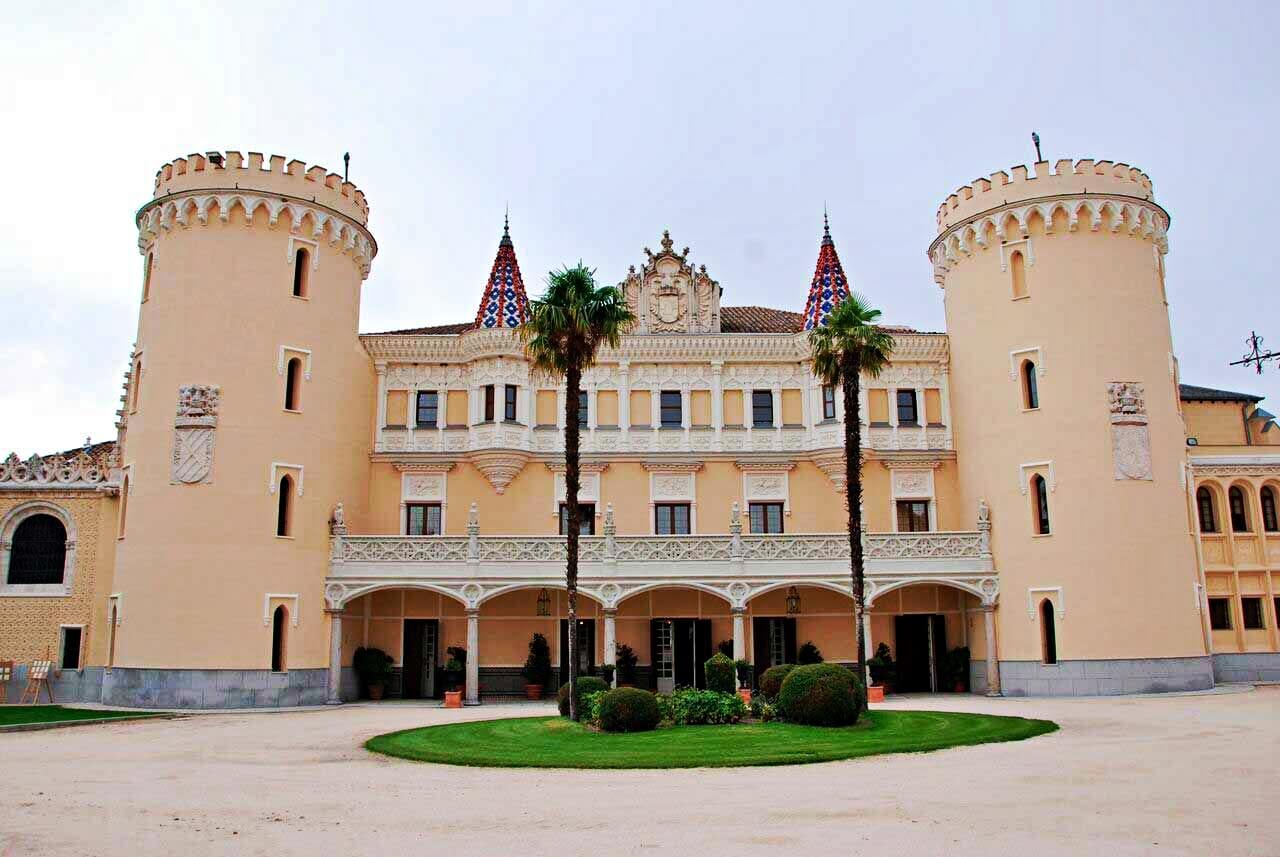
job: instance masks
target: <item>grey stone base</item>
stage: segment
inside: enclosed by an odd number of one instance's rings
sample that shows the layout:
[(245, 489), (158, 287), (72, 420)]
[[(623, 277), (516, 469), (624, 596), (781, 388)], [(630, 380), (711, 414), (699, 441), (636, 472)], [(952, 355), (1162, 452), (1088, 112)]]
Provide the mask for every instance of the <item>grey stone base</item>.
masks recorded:
[[(70, 670), (54, 671), (49, 678), (55, 703), (96, 702), (100, 701), (104, 671), (102, 667), (87, 667), (80, 670)], [(28, 664), (19, 664), (14, 667), (13, 677), (6, 688), (0, 688), (0, 701), (12, 704), (18, 703), (27, 684)], [(49, 700), (43, 688), (39, 695), (39, 702), (46, 705)]]
[(1251, 653), (1232, 653), (1216, 654), (1212, 655), (1214, 678), (1220, 682), (1280, 682), (1280, 653), (1270, 652), (1253, 652)]
[(971, 659), (969, 663), (969, 687), (971, 693), (980, 694), (985, 694), (987, 690), (987, 669), (985, 660), (979, 660)]
[[(1035, 661), (999, 661), (1002, 695), (1007, 696), (1084, 696), (1172, 692), (1211, 689), (1214, 685), (1214, 666), (1207, 655), (1199, 657), (1062, 661), (1052, 666)], [(983, 691), (986, 686), (984, 668)]]
[(101, 703), (115, 706), (149, 708), (189, 708), (196, 709), (289, 707), (325, 704), (327, 695), (327, 669), (295, 669), (285, 673), (257, 670), (139, 669), (116, 667), (102, 676)]

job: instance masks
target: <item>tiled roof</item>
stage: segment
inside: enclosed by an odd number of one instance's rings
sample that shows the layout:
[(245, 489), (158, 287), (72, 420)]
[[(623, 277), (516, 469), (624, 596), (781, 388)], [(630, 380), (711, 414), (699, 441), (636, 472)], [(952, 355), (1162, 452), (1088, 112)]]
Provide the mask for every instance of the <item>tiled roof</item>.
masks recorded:
[(474, 328), (474, 322), (459, 323), (375, 332), (362, 335), (457, 335)]
[(1180, 398), (1184, 401), (1206, 401), (1211, 402), (1218, 401), (1259, 402), (1263, 397), (1245, 393), (1222, 390), (1185, 384), (1179, 384)]
[(504, 232), (482, 297), (474, 324), (475, 328), (518, 327), (528, 319), (528, 301), (507, 223), (504, 220)]
[(817, 326), (825, 325), (830, 314), (849, 294), (848, 282), (837, 253), (824, 212), (824, 231), (814, 275), (803, 315), (803, 329), (810, 330)]
[(86, 446), (60, 452), (57, 454), (65, 458), (77, 456), (82, 452), (86, 452), (90, 457), (96, 457), (100, 454), (104, 454), (114, 449), (118, 443), (114, 440), (95, 443)]

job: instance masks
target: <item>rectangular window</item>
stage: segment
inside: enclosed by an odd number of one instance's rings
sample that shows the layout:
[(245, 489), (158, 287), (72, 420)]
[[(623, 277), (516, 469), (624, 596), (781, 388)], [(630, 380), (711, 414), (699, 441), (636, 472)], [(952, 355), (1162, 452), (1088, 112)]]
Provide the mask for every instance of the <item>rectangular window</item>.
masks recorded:
[(823, 419), (835, 419), (836, 415), (836, 407), (835, 390), (833, 386), (826, 385), (822, 387)]
[(439, 395), (437, 391), (421, 391), (417, 394), (416, 413), (416, 426), (421, 427), (437, 427), (439, 418)]
[[(579, 535), (595, 535), (595, 505), (591, 503), (579, 503), (580, 518)], [(568, 534), (568, 511), (566, 502), (559, 505), (559, 534), (563, 536)]]
[(772, 502), (770, 503), (749, 503), (749, 511), (750, 533), (755, 534), (783, 534), (783, 520), (784, 504), (780, 502)]
[(1232, 626), (1231, 621), (1230, 602), (1228, 598), (1216, 597), (1208, 598), (1211, 630), (1231, 630)]
[(897, 412), (899, 425), (918, 425), (918, 418), (916, 392), (912, 390), (897, 390)]
[(1242, 602), (1242, 618), (1244, 630), (1263, 630), (1265, 626), (1261, 597), (1243, 597)]
[(495, 394), (494, 385), (486, 385), (484, 388), (483, 422), (490, 422), (494, 421), (495, 405)]
[(753, 390), (752, 395), (752, 418), (754, 427), (773, 427), (774, 423), (773, 410), (773, 399), (772, 392), (768, 390)]
[(578, 405), (578, 418), (580, 427), (584, 428), (588, 426), (589, 418), (589, 394), (585, 391), (580, 391)]
[(659, 535), (690, 535), (690, 518), (691, 506), (687, 503), (674, 504), (670, 503), (655, 504), (655, 532)]
[(505, 385), (504, 412), (504, 420), (509, 422), (517, 419), (516, 414), (517, 392), (518, 389), (516, 385)]
[(442, 535), (442, 508), (440, 503), (425, 504), (415, 503), (406, 505), (406, 534), (412, 536), (431, 536)]
[(660, 391), (660, 426), (665, 427), (681, 427), (683, 422), (682, 417), (682, 397), (680, 391)]
[(768, 619), (769, 637), (769, 648), (770, 666), (778, 666), (786, 663), (786, 621), (782, 619)]
[(60, 669), (75, 670), (80, 668), (82, 627), (64, 626), (61, 629), (61, 648)]
[(898, 501), (896, 505), (897, 513), (897, 527), (899, 532), (925, 532), (930, 531), (928, 501)]

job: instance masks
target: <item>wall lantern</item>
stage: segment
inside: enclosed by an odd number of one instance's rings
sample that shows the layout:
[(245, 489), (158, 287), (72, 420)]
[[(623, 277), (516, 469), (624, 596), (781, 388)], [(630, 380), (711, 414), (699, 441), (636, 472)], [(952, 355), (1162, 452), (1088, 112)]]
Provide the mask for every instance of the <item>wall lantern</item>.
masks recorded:
[(537, 600), (537, 616), (550, 616), (550, 597), (547, 588), (542, 588)]
[(793, 586), (788, 589), (786, 599), (786, 611), (788, 615), (801, 614), (801, 601), (797, 587)]

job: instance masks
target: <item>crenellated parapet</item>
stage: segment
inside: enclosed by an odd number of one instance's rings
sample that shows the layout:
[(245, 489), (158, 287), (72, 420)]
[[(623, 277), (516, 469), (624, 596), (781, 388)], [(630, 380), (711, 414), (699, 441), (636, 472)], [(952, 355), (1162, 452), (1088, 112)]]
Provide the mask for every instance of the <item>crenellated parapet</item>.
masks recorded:
[(367, 227), (369, 207), (362, 191), (319, 165), (307, 168), (305, 162), (274, 155), (266, 159), (259, 153), (249, 153), (247, 163), (239, 152), (230, 151), (217, 157), (195, 154), (173, 160), (157, 171), (154, 198), (137, 212), (139, 252), (146, 254), (157, 237), (170, 230), (207, 225), (214, 218), (223, 223), (237, 222), (252, 225), (258, 217), (270, 228), (282, 223), (311, 240), (323, 241), (352, 259), (366, 278), (378, 247)]
[(944, 285), (946, 273), (960, 260), (991, 245), (1027, 237), (1034, 226), (1050, 236), (1060, 229), (1071, 233), (1083, 228), (1151, 240), (1162, 254), (1168, 251), (1169, 214), (1155, 201), (1152, 183), (1145, 173), (1128, 165), (1105, 161), (1061, 159), (1051, 169), (1048, 161), (1036, 162), (1032, 176), (1024, 165), (1015, 167), (1009, 172), (1001, 171), (961, 187), (944, 201), (937, 211), (938, 235), (926, 251), (933, 265), (935, 281)]

